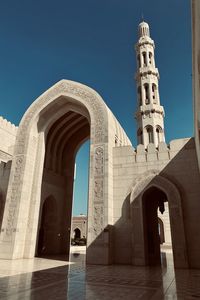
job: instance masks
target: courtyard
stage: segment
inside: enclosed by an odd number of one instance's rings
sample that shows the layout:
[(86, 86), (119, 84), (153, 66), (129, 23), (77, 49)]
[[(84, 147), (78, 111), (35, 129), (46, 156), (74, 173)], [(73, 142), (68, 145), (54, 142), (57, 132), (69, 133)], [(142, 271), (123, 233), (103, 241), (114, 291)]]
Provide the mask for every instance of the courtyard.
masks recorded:
[(104, 300), (115, 299), (200, 299), (200, 270), (178, 270), (174, 271), (172, 254), (169, 248), (162, 252), (162, 267), (138, 267), (127, 265), (113, 265), (107, 266), (89, 265), (85, 265), (85, 246), (75, 246), (71, 248), (70, 262), (65, 261), (60, 258), (52, 257), (55, 259), (44, 259), (40, 258), (16, 260), (0, 260), (0, 299), (52, 299), (56, 300), (61, 299), (67, 299), (71, 300), (78, 299)]

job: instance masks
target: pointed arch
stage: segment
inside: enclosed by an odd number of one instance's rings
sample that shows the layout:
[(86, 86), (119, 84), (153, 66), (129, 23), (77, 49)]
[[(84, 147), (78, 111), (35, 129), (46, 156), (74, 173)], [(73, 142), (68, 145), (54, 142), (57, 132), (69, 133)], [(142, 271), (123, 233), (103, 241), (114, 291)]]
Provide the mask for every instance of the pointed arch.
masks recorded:
[(143, 132), (141, 128), (140, 127), (137, 131), (137, 136), (138, 144), (143, 144)]
[(161, 126), (157, 125), (156, 128), (156, 132), (158, 143), (163, 142), (163, 128)]
[(181, 196), (177, 187), (168, 179), (153, 171), (152, 170), (152, 174), (148, 172), (142, 175), (139, 179), (135, 181), (132, 187), (131, 195), (130, 199), (131, 203), (131, 215), (133, 227), (133, 239), (132, 237), (133, 245), (132, 243), (133, 251), (133, 264), (138, 265), (145, 265), (145, 248), (143, 220), (144, 218), (142, 204), (142, 198), (145, 192), (150, 188), (154, 187), (162, 191), (167, 197), (169, 205), (169, 210), (171, 229), (172, 241), (174, 260), (174, 264), (176, 268), (188, 268), (188, 262), (187, 247), (184, 226), (183, 217)]
[(145, 130), (147, 134), (148, 140), (148, 145), (150, 143), (154, 143), (154, 138), (153, 127), (150, 125), (149, 125), (145, 127)]
[(80, 239), (81, 237), (81, 232), (80, 228), (76, 227), (74, 230), (74, 239)]
[(58, 252), (59, 236), (58, 225), (59, 221), (58, 216), (58, 212), (56, 200), (52, 194), (45, 199), (43, 203), (41, 203), (41, 208), (40, 219), (38, 229), (38, 238), (37, 249), (36, 251), (37, 255), (51, 254), (55, 254)]
[(153, 102), (154, 104), (158, 104), (158, 100), (157, 97), (158, 99), (158, 94), (157, 85), (154, 83), (152, 83), (152, 92)]
[[(38, 216), (41, 198), (41, 188), (43, 177), (43, 171), (44, 165), (52, 171), (69, 178), (69, 197), (72, 199), (73, 188), (72, 187), (74, 167), (73, 160), (77, 148), (86, 138), (90, 138), (90, 151), (89, 198), (88, 246), (93, 245), (109, 222), (109, 216), (107, 210), (113, 200), (109, 189), (112, 184), (112, 174), (108, 166), (112, 164), (112, 147), (115, 147), (115, 138), (118, 132), (122, 147), (123, 146), (132, 144), (122, 128), (102, 99), (98, 93), (92, 89), (82, 84), (67, 80), (61, 80), (38, 98), (26, 111), (20, 123), (17, 134), (11, 170), (10, 181), (8, 189), (5, 211), (5, 216), (3, 220), (3, 230), (1, 234), (0, 249), (0, 258), (11, 258), (34, 257), (36, 241)], [(103, 255), (98, 259), (103, 263), (108, 263)], [(17, 247), (15, 241), (16, 238), (20, 241)], [(69, 121), (74, 120), (72, 129)], [(68, 157), (64, 154), (68, 148)], [(90, 262), (90, 256), (87, 261), (92, 263), (92, 256)], [(6, 251), (8, 243), (10, 251)], [(44, 162), (45, 154), (48, 159)], [(64, 164), (68, 169), (63, 169)], [(58, 179), (58, 184), (61, 184)]]

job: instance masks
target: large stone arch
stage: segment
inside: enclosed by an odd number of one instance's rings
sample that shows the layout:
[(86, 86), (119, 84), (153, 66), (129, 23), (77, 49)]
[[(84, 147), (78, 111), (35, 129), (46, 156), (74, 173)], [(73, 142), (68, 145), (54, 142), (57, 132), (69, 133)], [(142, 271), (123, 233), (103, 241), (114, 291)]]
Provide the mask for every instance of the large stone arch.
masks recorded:
[[(89, 178), (88, 221), (88, 244), (89, 250), (87, 254), (87, 259), (88, 263), (109, 263), (110, 254), (108, 253), (110, 248), (109, 243), (104, 243), (104, 229), (108, 224), (112, 224), (112, 212), (107, 210), (112, 206), (113, 197), (112, 184), (112, 149), (115, 145), (115, 141), (117, 132), (121, 132), (119, 138), (123, 145), (129, 145), (131, 144), (125, 133), (108, 108), (100, 96), (92, 89), (82, 84), (66, 80), (61, 80), (38, 98), (28, 109), (24, 115), (20, 123), (16, 139), (5, 209), (0, 240), (0, 258), (5, 258), (9, 259), (26, 257), (31, 259), (35, 254), (35, 248), (37, 236), (37, 223), (39, 212), (41, 193), (41, 187), (45, 153), (45, 140), (54, 123), (66, 113), (70, 110), (81, 115), (88, 120), (90, 128), (90, 155)], [(94, 248), (98, 254), (94, 254)]]
[(175, 268), (189, 268), (188, 260), (187, 247), (184, 226), (182, 206), (181, 196), (179, 191), (175, 184), (168, 179), (160, 175), (159, 171), (153, 170), (145, 173), (137, 178), (133, 184), (131, 194), (130, 200), (131, 206), (132, 232), (132, 255), (133, 253), (132, 261), (134, 265), (145, 265), (145, 256), (143, 218), (144, 218), (143, 214), (142, 199), (144, 193), (150, 188), (155, 187), (164, 192), (167, 197), (169, 206), (169, 210), (171, 229), (173, 252), (174, 260), (174, 264)]

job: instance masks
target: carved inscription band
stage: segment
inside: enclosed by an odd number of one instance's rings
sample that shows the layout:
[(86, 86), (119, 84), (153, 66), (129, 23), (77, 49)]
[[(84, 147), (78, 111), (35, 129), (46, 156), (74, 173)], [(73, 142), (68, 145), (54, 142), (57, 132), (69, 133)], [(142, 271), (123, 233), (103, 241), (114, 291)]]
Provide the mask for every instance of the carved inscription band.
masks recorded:
[(97, 236), (103, 231), (104, 219), (104, 197), (103, 199), (104, 193), (104, 150), (103, 146), (99, 146), (95, 148), (95, 153), (94, 158), (95, 156), (94, 176), (94, 209), (93, 213), (94, 219), (94, 228), (93, 226), (94, 231), (94, 235)]

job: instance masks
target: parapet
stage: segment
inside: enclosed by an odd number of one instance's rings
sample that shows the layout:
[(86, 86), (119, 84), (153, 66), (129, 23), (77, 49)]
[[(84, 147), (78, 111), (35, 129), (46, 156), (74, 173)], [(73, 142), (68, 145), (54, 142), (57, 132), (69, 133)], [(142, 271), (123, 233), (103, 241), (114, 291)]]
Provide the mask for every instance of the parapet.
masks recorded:
[(1, 129), (6, 131), (16, 136), (18, 127), (13, 124), (9, 121), (8, 121), (1, 116), (0, 117), (0, 127)]
[[(183, 147), (190, 149), (187, 146), (189, 141), (191, 141), (191, 138), (182, 138), (184, 139), (180, 139), (172, 140), (168, 145), (164, 142), (159, 143), (157, 149), (154, 144), (149, 144), (146, 150), (143, 144), (138, 144), (136, 149), (135, 149), (131, 146), (123, 146), (114, 148), (115, 157), (117, 157), (119, 163), (121, 156), (122, 160), (122, 162), (126, 161), (126, 163), (131, 162), (139, 163), (161, 161), (167, 161), (171, 160)], [(128, 156), (130, 158), (123, 159), (124, 158)]]
[(0, 151), (1, 155), (0, 156), (0, 160), (2, 160), (6, 162), (8, 161), (11, 156), (12, 158), (13, 153), (13, 149), (14, 149), (17, 132), (18, 127), (17, 127), (13, 124), (2, 117), (0, 115)]
[(182, 138), (184, 139), (180, 139), (172, 140), (168, 145), (164, 142), (159, 143), (157, 149), (154, 144), (149, 144), (146, 150), (144, 147), (144, 145), (138, 145), (136, 149), (136, 154), (135, 159), (136, 157), (136, 162), (147, 161), (166, 160), (170, 160), (189, 142), (190, 138)]

